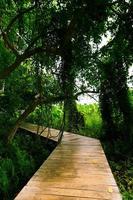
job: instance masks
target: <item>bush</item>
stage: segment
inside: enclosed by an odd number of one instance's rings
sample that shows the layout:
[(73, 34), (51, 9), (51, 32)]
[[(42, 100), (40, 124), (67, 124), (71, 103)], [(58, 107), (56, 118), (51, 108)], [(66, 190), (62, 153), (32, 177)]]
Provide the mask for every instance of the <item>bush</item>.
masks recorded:
[(7, 147), (3, 144), (0, 145), (2, 150), (1, 154), (0, 165), (0, 196), (6, 199), (10, 199), (12, 195), (13, 191), (17, 190), (18, 185), (20, 186), (27, 177), (29, 178), (32, 174), (34, 170), (34, 165), (32, 161), (33, 161), (28, 154), (29, 153), (21, 149), (18, 145), (16, 141), (14, 141), (12, 145), (10, 145)]
[[(0, 145), (0, 150), (1, 148), (0, 155), (0, 199), (4, 199), (9, 200), (13, 199), (14, 197), (19, 191), (26, 183), (35, 172), (48, 156), (50, 153), (49, 147), (47, 145), (46, 147), (46, 142), (44, 138), (42, 139), (33, 134), (31, 134), (26, 131), (19, 131), (19, 134), (17, 134), (12, 144), (7, 146), (1, 140)], [(52, 151), (55, 146), (55, 144), (54, 144), (51, 149)]]
[(58, 104), (59, 105), (54, 105), (50, 107), (42, 107), (44, 108), (37, 107), (35, 111), (29, 115), (28, 119), (27, 117), (27, 122), (28, 122), (41, 125), (48, 127), (48, 126), (53, 128), (60, 129), (62, 123), (63, 113), (62, 106)]
[(80, 131), (79, 132), (79, 133), (84, 135), (87, 136), (98, 138), (100, 138), (102, 133), (102, 120), (101, 118), (98, 104), (93, 104), (85, 105), (87, 104), (81, 105), (82, 104), (77, 104), (77, 105), (79, 112), (83, 114), (85, 122), (85, 127), (81, 127)]
[(103, 144), (104, 150), (106, 154), (111, 167), (112, 171), (114, 175), (118, 185), (123, 197), (123, 200), (129, 200), (133, 199), (133, 152), (132, 147), (128, 144), (126, 144), (120, 140), (118, 140), (111, 144), (109, 141), (103, 141)]
[(11, 159), (5, 158), (7, 159), (1, 159), (0, 162), (0, 196), (2, 196), (7, 197), (8, 195), (8, 191), (12, 182), (12, 178), (14, 177), (14, 167), (13, 163)]

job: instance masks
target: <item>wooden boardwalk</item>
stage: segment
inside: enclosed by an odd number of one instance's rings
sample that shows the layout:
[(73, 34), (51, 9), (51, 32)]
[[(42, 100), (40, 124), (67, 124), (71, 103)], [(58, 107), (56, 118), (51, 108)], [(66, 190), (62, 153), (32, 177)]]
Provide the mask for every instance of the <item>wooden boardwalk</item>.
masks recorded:
[[(56, 148), (33, 176), (27, 184), (21, 191), (15, 199), (16, 200), (122, 200), (122, 199), (106, 158), (100, 143), (99, 140), (86, 137), (66, 132), (65, 133), (62, 142)], [(36, 133), (36, 126), (29, 126), (21, 127)], [(55, 137), (59, 131), (52, 129), (53, 139), (56, 140)], [(47, 135), (46, 131), (44, 131), (43, 136)]]

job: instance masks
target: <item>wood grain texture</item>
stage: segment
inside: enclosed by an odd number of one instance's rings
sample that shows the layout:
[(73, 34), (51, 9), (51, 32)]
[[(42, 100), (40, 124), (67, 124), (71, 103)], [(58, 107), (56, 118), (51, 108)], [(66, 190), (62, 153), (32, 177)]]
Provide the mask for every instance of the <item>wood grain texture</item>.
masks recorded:
[[(62, 143), (56, 147), (56, 148), (33, 176), (27, 184), (17, 196), (14, 200), (88, 200), (122, 200), (120, 193), (108, 163), (101, 145), (99, 140), (78, 135), (71, 133), (65, 132), (64, 134)], [(36, 125), (24, 124), (20, 127), (35, 133), (36, 133), (37, 127)], [(51, 138), (56, 141), (58, 141), (56, 137), (59, 131), (52, 129), (51, 134)], [(42, 134), (42, 136), (47, 137), (47, 129)]]

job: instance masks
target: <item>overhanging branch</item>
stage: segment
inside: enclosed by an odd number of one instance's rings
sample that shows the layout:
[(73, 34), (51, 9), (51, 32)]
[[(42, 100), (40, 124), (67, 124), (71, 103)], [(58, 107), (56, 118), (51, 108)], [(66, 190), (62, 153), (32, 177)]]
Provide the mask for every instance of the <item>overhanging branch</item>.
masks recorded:
[(0, 74), (0, 79), (4, 79), (10, 75), (18, 66), (19, 68), (19, 65), (27, 59), (34, 55), (38, 53), (42, 53), (44, 52), (50, 54), (56, 55), (60, 55), (60, 50), (55, 48), (46, 47), (46, 48), (41, 47), (37, 47), (33, 49), (28, 51), (26, 49), (25, 51), (22, 55), (18, 55), (15, 60), (13, 64), (12, 64), (8, 67), (5, 68)]
[(35, 5), (31, 7), (26, 9), (21, 10), (21, 12), (19, 12), (16, 16), (12, 18), (7, 27), (5, 31), (6, 31), (8, 34), (11, 29), (13, 25), (16, 21), (18, 19), (23, 15), (31, 11), (35, 8)]
[(13, 44), (11, 44), (8, 38), (6, 33), (1, 30), (1, 35), (2, 35), (5, 46), (11, 50), (14, 54), (16, 56), (20, 55), (19, 54), (15, 48)]
[(75, 99), (79, 98), (77, 97), (81, 95), (88, 94), (90, 97), (90, 94), (98, 94), (99, 92), (100, 91), (90, 90), (83, 90), (85, 91), (81, 91), (75, 94), (74, 97)]
[(32, 113), (39, 104), (50, 104), (58, 102), (63, 100), (63, 97), (59, 96), (55, 97), (51, 96), (52, 97), (43, 97), (42, 99), (40, 95), (37, 95), (31, 103), (18, 118), (15, 123), (13, 127), (9, 130), (7, 142), (10, 143), (11, 143), (11, 142), (13, 139), (18, 129), (22, 122), (23, 121), (28, 117), (30, 113)]

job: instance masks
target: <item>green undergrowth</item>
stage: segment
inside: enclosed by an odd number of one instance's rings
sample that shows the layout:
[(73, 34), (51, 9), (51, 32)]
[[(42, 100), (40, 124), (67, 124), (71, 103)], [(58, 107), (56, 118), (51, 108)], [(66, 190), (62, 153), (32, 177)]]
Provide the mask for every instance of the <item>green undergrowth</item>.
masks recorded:
[[(78, 105), (78, 110), (84, 115), (85, 123), (85, 127), (81, 128), (80, 130), (80, 134), (91, 137), (98, 138), (102, 141), (102, 144), (104, 148), (105, 153), (109, 162), (110, 166), (115, 178), (119, 188), (122, 195), (122, 199), (125, 200), (133, 200), (133, 150), (132, 146), (130, 146), (128, 142), (118, 140), (114, 142), (110, 141), (104, 140), (104, 132), (102, 128), (102, 121), (98, 104), (91, 104), (89, 105)], [(131, 96), (132, 100), (133, 100), (133, 99)]]
[(58, 104), (56, 105), (51, 106), (53, 107), (48, 108), (42, 107), (44, 108), (37, 107), (34, 112), (30, 114), (26, 121), (32, 123), (42, 125), (47, 127), (51, 127), (56, 129), (60, 129), (62, 123), (63, 117), (63, 109), (62, 105)]
[(118, 185), (122, 195), (123, 199), (124, 200), (133, 200), (133, 150), (131, 146), (128, 145), (130, 144), (125, 144), (125, 142), (119, 141), (120, 140), (116, 141), (112, 144), (110, 142), (104, 141), (102, 142), (104, 149), (105, 152), (111, 168)]
[(11, 145), (6, 146), (5, 143), (0, 140), (0, 193), (0, 199), (3, 200), (12, 200), (27, 182), (30, 178), (44, 161), (49, 155), (56, 145), (54, 142), (50, 141), (46, 144), (46, 140), (45, 139), (23, 130), (19, 130), (16, 136)]
[[(80, 105), (82, 104), (77, 104), (78, 111), (84, 116), (85, 126), (80, 128), (78, 132), (80, 134), (86, 135), (91, 137), (95, 137), (99, 138), (102, 132), (102, 122), (101, 118), (98, 104), (92, 104), (86, 105), (88, 104)], [(40, 110), (40, 108), (38, 108), (28, 117), (27, 122), (29, 122), (46, 126), (50, 125), (50, 127), (58, 129), (60, 129), (62, 123), (63, 117), (63, 109), (62, 105), (59, 104), (57, 105), (52, 106), (51, 110), (46, 110), (46, 108), (43, 108), (43, 110)], [(49, 125), (48, 123), (49, 120)]]
[[(102, 128), (102, 120), (100, 114), (99, 105), (97, 104), (92, 104), (86, 105), (77, 104), (78, 111), (84, 116), (85, 126), (80, 128), (77, 132), (79, 134), (90, 137), (98, 138), (103, 141), (102, 142), (104, 149), (106, 155), (118, 185), (122, 194), (123, 200), (133, 200), (133, 149), (129, 144), (124, 141), (117, 141), (112, 144), (112, 141), (110, 141), (104, 140), (104, 132)], [(61, 125), (63, 112), (62, 110), (62, 106), (58, 105), (52, 107), (50, 115), (52, 120), (51, 121), (51, 127), (59, 129)], [(28, 120), (31, 122), (37, 123), (38, 118), (36, 114), (37, 113), (33, 113)], [(42, 121), (42, 125), (47, 125), (47, 123)], [(45, 116), (45, 119), (47, 119), (47, 116)]]
[(90, 105), (85, 104), (81, 105), (83, 104), (77, 104), (78, 111), (82, 114), (83, 114), (85, 123), (85, 126), (80, 128), (79, 133), (85, 136), (88, 136), (97, 138), (101, 137), (102, 131), (102, 120), (100, 114), (100, 112), (98, 104), (88, 104)]

